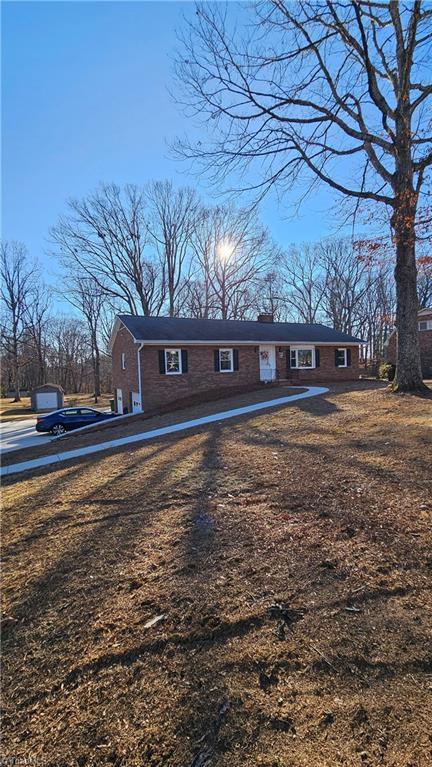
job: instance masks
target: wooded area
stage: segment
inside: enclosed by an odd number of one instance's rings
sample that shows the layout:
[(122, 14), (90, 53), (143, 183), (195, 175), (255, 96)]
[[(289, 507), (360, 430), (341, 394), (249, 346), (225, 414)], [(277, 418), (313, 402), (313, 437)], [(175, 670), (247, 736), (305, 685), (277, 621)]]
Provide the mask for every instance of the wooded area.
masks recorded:
[[(395, 314), (395, 291), (389, 247), (372, 248), (369, 242), (337, 237), (282, 249), (276, 246), (255, 211), (227, 205), (210, 208), (203, 206), (192, 188), (175, 189), (170, 182), (155, 182), (144, 188), (106, 184), (83, 200), (70, 200), (68, 212), (51, 231), (51, 247), (62, 273), (57, 290), (47, 287), (22, 243), (3, 243), (1, 252), (2, 290), (2, 392), (26, 390), (52, 379), (68, 392), (99, 392), (110, 390), (110, 361), (106, 350), (113, 318), (117, 312), (150, 315), (188, 316), (199, 318), (255, 319), (258, 312), (270, 312), (278, 321), (320, 322), (368, 341), (364, 361), (375, 362), (382, 358), (384, 341), (392, 328)], [(432, 302), (432, 267), (428, 258), (419, 261), (419, 298), (424, 307)], [(60, 314), (53, 309), (56, 296), (71, 305), (71, 314)]]

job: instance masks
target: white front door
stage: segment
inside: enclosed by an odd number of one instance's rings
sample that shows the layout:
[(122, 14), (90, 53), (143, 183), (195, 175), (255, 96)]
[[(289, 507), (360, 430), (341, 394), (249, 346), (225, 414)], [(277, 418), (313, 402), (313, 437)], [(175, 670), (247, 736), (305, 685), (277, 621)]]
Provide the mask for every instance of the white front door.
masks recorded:
[(260, 381), (272, 381), (276, 379), (276, 359), (275, 346), (271, 345), (260, 345), (259, 348), (260, 376)]
[(119, 414), (123, 414), (123, 406), (122, 389), (116, 389), (116, 412)]
[(132, 392), (131, 396), (132, 402), (132, 411), (133, 413), (137, 413), (142, 412), (142, 406), (140, 394), (136, 392)]

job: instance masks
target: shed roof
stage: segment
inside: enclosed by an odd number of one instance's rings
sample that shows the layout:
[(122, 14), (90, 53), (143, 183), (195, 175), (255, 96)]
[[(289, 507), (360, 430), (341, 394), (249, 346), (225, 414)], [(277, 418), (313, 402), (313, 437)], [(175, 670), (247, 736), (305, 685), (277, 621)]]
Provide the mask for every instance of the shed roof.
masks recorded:
[(64, 392), (61, 386), (57, 384), (53, 383), (46, 383), (33, 388), (32, 393), (35, 392), (42, 391), (48, 389), (54, 389), (64, 393)]
[[(285, 344), (289, 343), (358, 344), (364, 343), (361, 339), (319, 324), (312, 324), (209, 319), (200, 319), (122, 315), (118, 315), (118, 321), (124, 325), (136, 341), (151, 343), (186, 343), (190, 344), (217, 343), (276, 343)], [(113, 333), (113, 342), (116, 331), (115, 326)]]

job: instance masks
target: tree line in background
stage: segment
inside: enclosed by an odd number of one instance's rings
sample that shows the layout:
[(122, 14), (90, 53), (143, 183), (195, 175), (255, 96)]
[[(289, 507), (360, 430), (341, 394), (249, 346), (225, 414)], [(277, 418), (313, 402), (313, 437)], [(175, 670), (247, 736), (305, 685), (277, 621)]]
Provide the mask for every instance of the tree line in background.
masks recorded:
[[(30, 389), (49, 380), (60, 384), (66, 392), (94, 392), (96, 402), (101, 391), (110, 391), (109, 335), (115, 313), (231, 319), (255, 319), (258, 312), (269, 312), (279, 321), (320, 322), (367, 340), (365, 362), (381, 358), (386, 337), (394, 324), (395, 298), (393, 268), (385, 248), (345, 238), (332, 238), (282, 249), (276, 246), (255, 211), (228, 205), (204, 207), (192, 188), (178, 188), (166, 181), (152, 183), (146, 187), (106, 184), (82, 200), (70, 200), (67, 212), (51, 231), (52, 254), (57, 258), (62, 271), (58, 293), (76, 310), (69, 316), (54, 311), (55, 292), (46, 287), (22, 243), (3, 243), (1, 248), (2, 306), (1, 347), (3, 392)], [(432, 269), (429, 258), (419, 259), (419, 297), (422, 306), (432, 303)]]

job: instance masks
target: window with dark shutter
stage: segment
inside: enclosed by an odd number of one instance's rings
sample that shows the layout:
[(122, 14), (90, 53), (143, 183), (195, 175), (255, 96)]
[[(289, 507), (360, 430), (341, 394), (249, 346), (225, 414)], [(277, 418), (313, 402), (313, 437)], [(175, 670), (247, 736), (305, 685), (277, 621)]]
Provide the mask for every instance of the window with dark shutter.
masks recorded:
[(216, 349), (214, 351), (214, 368), (215, 372), (219, 372), (220, 368), (219, 355), (219, 351), (220, 350)]
[(165, 366), (165, 355), (164, 350), (159, 350), (158, 354), (159, 358), (159, 370), (160, 374), (165, 374), (166, 371)]
[(335, 350), (335, 366), (338, 367), (347, 367), (347, 359), (348, 357), (346, 348), (340, 348)]
[(286, 351), (286, 366), (287, 370), (290, 370), (291, 366), (291, 359), (290, 348), (288, 347)]
[(320, 367), (320, 349), (316, 347), (315, 350), (315, 367)]
[(181, 361), (182, 373), (187, 373), (188, 371), (188, 354), (187, 350), (183, 349), (181, 351)]
[(233, 352), (233, 367), (234, 371), (238, 371), (239, 369), (239, 353), (238, 349), (234, 349)]
[(351, 366), (351, 349), (347, 349), (347, 366)]

